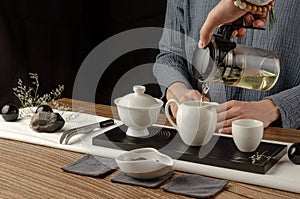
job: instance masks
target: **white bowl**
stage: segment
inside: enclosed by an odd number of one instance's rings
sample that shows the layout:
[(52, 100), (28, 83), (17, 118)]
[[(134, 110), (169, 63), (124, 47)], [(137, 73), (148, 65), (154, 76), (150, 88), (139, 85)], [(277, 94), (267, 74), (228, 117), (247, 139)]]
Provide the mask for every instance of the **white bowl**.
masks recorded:
[(128, 176), (139, 179), (152, 179), (160, 177), (166, 174), (174, 165), (174, 161), (168, 156), (159, 152), (159, 151), (153, 148), (141, 148), (137, 149), (123, 153), (116, 158), (116, 161), (121, 171), (127, 174)]
[(118, 105), (118, 100), (120, 99), (116, 99), (115, 103), (117, 104), (117, 108), (119, 116), (121, 120), (128, 128), (129, 129), (125, 132), (128, 136), (137, 137), (142, 137), (150, 135), (147, 128), (151, 126), (155, 121), (156, 123), (161, 108), (163, 104), (163, 103), (150, 107), (144, 107), (146, 108), (141, 107), (137, 108), (126, 107)]
[(117, 106), (118, 113), (121, 120), (128, 128), (126, 135), (134, 137), (144, 137), (150, 135), (147, 128), (151, 126), (155, 121), (156, 123), (161, 108), (163, 104), (162, 100), (154, 98), (152, 96), (145, 94), (145, 86), (134, 86), (134, 93), (129, 94), (123, 97), (118, 98), (114, 101)]

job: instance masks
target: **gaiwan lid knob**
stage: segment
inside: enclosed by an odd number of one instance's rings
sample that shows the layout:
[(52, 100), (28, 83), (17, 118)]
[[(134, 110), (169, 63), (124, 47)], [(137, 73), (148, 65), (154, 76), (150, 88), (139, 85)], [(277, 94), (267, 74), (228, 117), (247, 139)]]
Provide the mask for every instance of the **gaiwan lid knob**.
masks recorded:
[(120, 105), (126, 107), (141, 108), (154, 106), (159, 104), (157, 100), (151, 96), (145, 93), (146, 88), (143, 86), (134, 86), (133, 89), (134, 93), (128, 94), (121, 98), (117, 104), (118, 105)]

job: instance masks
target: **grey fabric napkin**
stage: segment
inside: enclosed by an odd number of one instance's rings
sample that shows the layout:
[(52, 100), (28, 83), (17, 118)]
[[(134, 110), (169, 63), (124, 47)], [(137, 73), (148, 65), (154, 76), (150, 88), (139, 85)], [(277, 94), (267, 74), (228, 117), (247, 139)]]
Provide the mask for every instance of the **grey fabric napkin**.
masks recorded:
[(202, 198), (206, 198), (214, 196), (221, 191), (228, 182), (227, 180), (222, 180), (206, 177), (200, 175), (190, 174), (183, 174), (183, 175), (175, 177), (174, 179), (162, 187), (164, 190), (170, 192), (187, 196), (191, 197)]
[(153, 179), (147, 180), (136, 179), (126, 175), (124, 172), (120, 172), (112, 177), (111, 180), (113, 182), (121, 183), (126, 184), (139, 186), (147, 188), (157, 188), (168, 179), (173, 175), (174, 171), (172, 170), (171, 169), (168, 173), (161, 177)]
[(86, 176), (97, 177), (104, 177), (116, 170), (118, 167), (114, 159), (107, 158), (96, 156), (90, 154), (86, 154), (84, 157), (72, 163), (65, 166), (61, 167), (61, 169), (67, 172), (73, 173)]

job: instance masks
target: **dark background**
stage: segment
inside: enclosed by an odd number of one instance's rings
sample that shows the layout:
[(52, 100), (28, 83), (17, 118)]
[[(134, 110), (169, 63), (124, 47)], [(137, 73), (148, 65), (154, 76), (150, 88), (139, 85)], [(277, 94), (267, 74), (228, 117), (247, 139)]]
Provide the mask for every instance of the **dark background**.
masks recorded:
[[(107, 1), (99, 0), (0, 0), (0, 91), (1, 95), (0, 100), (0, 105), (10, 102), (18, 103), (17, 98), (13, 94), (12, 88), (17, 86), (17, 82), (20, 77), (27, 86), (31, 81), (27, 73), (38, 73), (40, 82), (40, 93), (48, 93), (59, 84), (65, 85), (65, 89), (62, 97), (72, 97), (72, 90), (74, 81), (79, 67), (90, 51), (103, 41), (112, 36), (123, 31), (141, 27), (163, 27), (166, 4), (166, 0), (111, 0)], [(95, 100), (96, 103), (111, 104), (111, 93), (115, 84), (121, 76), (129, 70), (136, 66), (147, 63), (154, 63), (158, 50), (156, 49), (142, 49), (125, 54), (112, 63), (106, 71), (99, 82)], [(147, 87), (148, 93), (156, 97), (160, 97), (160, 92), (157, 84), (144, 85)], [(78, 100), (85, 100), (84, 95)], [(153, 76), (152, 73), (146, 75)]]

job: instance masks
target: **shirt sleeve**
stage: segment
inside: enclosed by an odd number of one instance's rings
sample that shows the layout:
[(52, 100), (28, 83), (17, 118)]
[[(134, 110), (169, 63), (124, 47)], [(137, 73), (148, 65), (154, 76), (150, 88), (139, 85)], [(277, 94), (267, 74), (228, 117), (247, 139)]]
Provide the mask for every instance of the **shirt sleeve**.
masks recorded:
[(165, 97), (166, 89), (172, 84), (176, 82), (182, 82), (186, 84), (191, 89), (190, 83), (189, 76), (186, 59), (185, 49), (184, 14), (183, 8), (184, 0), (168, 0), (166, 13), (165, 22), (163, 33), (159, 44), (160, 52), (156, 59), (153, 69), (154, 76), (156, 77), (161, 89), (164, 98)]
[(283, 92), (266, 97), (266, 99), (270, 99), (276, 104), (280, 111), (281, 115), (281, 119), (282, 127), (287, 128), (300, 128), (300, 113), (299, 109), (300, 105), (300, 85), (290, 89), (282, 91)]

